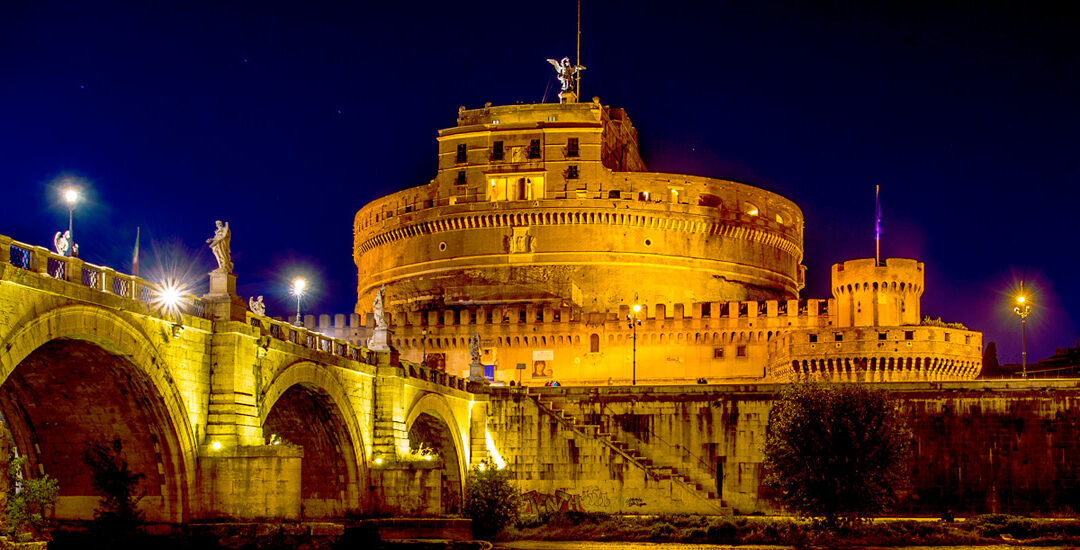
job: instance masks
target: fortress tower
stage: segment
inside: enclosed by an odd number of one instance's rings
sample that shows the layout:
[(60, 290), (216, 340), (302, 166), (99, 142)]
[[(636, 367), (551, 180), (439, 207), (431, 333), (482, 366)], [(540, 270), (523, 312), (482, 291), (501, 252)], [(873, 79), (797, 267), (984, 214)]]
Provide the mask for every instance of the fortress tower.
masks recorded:
[(459, 110), (456, 126), (438, 132), (438, 172), (432, 182), (378, 199), (358, 210), (354, 226), (354, 259), (359, 272), (357, 313), (367, 313), (375, 290), (387, 284), (387, 307), (404, 311), (424, 311), (456, 305), (523, 304), (578, 307), (588, 311), (602, 311), (624, 305), (797, 298), (803, 283), (803, 215), (794, 203), (776, 194), (736, 182), (686, 175), (648, 172), (638, 152), (637, 133), (624, 110), (591, 103), (532, 104)]
[(832, 266), (832, 299), (799, 299), (803, 283), (803, 214), (796, 204), (774, 193), (736, 182), (688, 175), (648, 172), (638, 150), (637, 133), (624, 111), (591, 101), (459, 109), (456, 126), (438, 132), (438, 171), (433, 181), (374, 200), (356, 212), (353, 256), (358, 270), (358, 300), (351, 324), (320, 322), (318, 329), (363, 343), (373, 330), (370, 311), (375, 291), (386, 284), (385, 306), (395, 347), (420, 377), (428, 368), (460, 376), (469, 375), (469, 339), (480, 335), (480, 361), (489, 380), (537, 385), (556, 380), (564, 384), (681, 384), (689, 382), (954, 380), (975, 378), (981, 367), (981, 334), (955, 324), (922, 324), (920, 302), (925, 278), (923, 263), (909, 259), (857, 259)]

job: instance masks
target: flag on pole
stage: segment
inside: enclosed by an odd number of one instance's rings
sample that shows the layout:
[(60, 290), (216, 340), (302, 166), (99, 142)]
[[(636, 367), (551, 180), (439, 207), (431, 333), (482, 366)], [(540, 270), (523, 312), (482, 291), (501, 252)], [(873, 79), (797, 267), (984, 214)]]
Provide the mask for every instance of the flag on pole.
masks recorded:
[(137, 227), (137, 233), (133, 256), (132, 265), (132, 276), (138, 276), (139, 258), (139, 243), (140, 229), (141, 228)]
[(880, 240), (882, 233), (882, 218), (880, 202), (879, 195), (880, 187), (881, 186), (877, 185), (875, 191), (876, 210), (875, 227), (875, 239)]

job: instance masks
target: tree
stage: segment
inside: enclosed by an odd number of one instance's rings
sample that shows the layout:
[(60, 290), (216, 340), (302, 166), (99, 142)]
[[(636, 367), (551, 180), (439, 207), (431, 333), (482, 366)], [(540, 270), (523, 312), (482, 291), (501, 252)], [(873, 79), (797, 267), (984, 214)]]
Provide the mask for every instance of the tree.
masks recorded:
[(18, 539), (28, 538), (33, 539), (44, 536), (48, 521), (44, 514), (54, 506), (59, 490), (58, 480), (47, 475), (37, 478), (24, 477), (23, 472), (26, 456), (14, 456), (13, 452), (9, 459), (7, 472), (8, 488), (5, 506), (6, 526), (10, 533)]
[(498, 469), (493, 461), (488, 460), (472, 468), (467, 481), (466, 512), (472, 520), (472, 528), (475, 536), (481, 539), (491, 539), (505, 527), (518, 519), (519, 511), (519, 494), (512, 482), (510, 472), (505, 469)]
[(101, 532), (114, 536), (121, 536), (133, 533), (144, 520), (144, 513), (136, 508), (143, 495), (136, 496), (135, 491), (145, 474), (131, 472), (126, 461), (121, 454), (123, 449), (121, 440), (117, 439), (110, 444), (98, 442), (87, 442), (84, 452), (84, 460), (92, 472), (92, 487), (102, 495), (100, 506), (95, 512), (95, 525)]
[(764, 466), (767, 472), (764, 484), (779, 490), (782, 502), (801, 516), (820, 520), (828, 527), (840, 527), (881, 514), (895, 502), (897, 490), (906, 484), (906, 461), (910, 452), (911, 434), (899, 416), (895, 406), (883, 391), (871, 389), (864, 385), (848, 384), (836, 385), (800, 384), (787, 387), (771, 411), (766, 440)]

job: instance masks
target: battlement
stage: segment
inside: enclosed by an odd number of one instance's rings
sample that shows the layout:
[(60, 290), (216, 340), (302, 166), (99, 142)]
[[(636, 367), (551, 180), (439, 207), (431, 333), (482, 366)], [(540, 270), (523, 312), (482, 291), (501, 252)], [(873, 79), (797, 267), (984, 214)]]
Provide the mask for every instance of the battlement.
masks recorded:
[(975, 378), (981, 369), (982, 349), (982, 336), (980, 332), (928, 325), (903, 325), (905, 326), (843, 327), (792, 330), (781, 334), (770, 343), (770, 370), (773, 378), (780, 381), (824, 381), (845, 382), (868, 381), (965, 380)]

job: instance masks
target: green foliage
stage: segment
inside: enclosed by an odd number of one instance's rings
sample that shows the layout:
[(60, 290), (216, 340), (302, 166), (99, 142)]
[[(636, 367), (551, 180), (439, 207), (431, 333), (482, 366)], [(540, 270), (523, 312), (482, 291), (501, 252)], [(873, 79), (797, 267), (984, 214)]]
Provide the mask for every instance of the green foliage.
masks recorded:
[(126, 461), (122, 456), (122, 442), (118, 438), (110, 444), (98, 442), (87, 442), (83, 455), (85, 462), (92, 472), (92, 487), (101, 494), (101, 501), (95, 513), (94, 527), (99, 531), (115, 537), (133, 533), (144, 520), (144, 513), (136, 508), (143, 495), (136, 496), (136, 489), (146, 475), (130, 471)]
[(16, 457), (12, 456), (8, 464), (9, 491), (7, 496), (6, 511), (7, 527), (10, 533), (20, 540), (39, 538), (44, 532), (48, 522), (45, 516), (47, 511), (53, 509), (59, 490), (58, 480), (47, 475), (34, 479), (23, 477), (22, 472), (26, 460), (25, 456)]
[(802, 384), (787, 387), (771, 412), (765, 448), (764, 466), (768, 471), (764, 484), (779, 490), (781, 500), (801, 517), (820, 518), (827, 527), (840, 527), (881, 514), (896, 501), (896, 493), (906, 482), (906, 461), (909, 455), (911, 436), (884, 392), (853, 384), (833, 386)]
[(493, 461), (489, 460), (471, 469), (467, 480), (466, 513), (472, 520), (472, 528), (475, 536), (481, 539), (490, 540), (507, 526), (517, 521), (519, 514), (519, 504), (520, 496), (517, 489), (512, 482), (512, 476), (507, 469), (497, 469)]
[(962, 330), (969, 330), (963, 323), (957, 322), (944, 322), (940, 317), (936, 318), (932, 318), (928, 316), (924, 316), (919, 324), (922, 326), (929, 326)]

